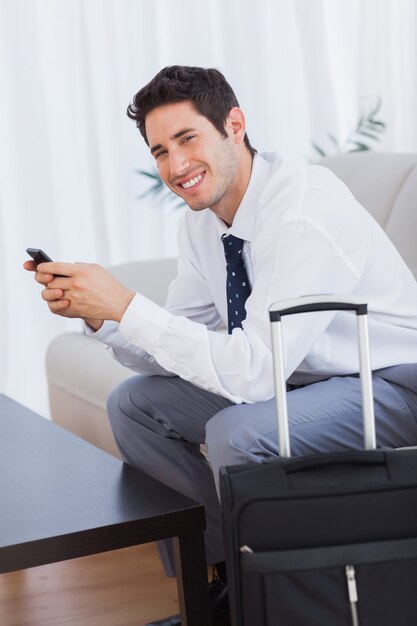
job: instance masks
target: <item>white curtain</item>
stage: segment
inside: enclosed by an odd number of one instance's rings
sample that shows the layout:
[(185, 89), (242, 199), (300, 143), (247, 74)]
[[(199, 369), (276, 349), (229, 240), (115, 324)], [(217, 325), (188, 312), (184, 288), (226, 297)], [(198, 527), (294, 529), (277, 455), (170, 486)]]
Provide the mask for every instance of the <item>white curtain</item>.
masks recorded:
[(0, 390), (43, 414), (48, 414), (44, 361), (47, 345), (56, 334), (80, 328), (80, 323), (50, 316), (31, 277), (21, 269), (26, 247), (42, 247), (53, 259), (94, 261), (107, 265), (138, 259), (176, 254), (175, 233), (179, 212), (138, 197), (147, 187), (146, 179), (134, 171), (153, 166), (146, 147), (125, 110), (135, 92), (165, 65), (178, 64), (213, 66), (222, 70), (234, 88), (246, 115), (251, 143), (261, 151), (277, 149), (288, 159), (311, 159), (311, 139), (320, 144), (330, 131), (342, 141), (353, 128), (359, 114), (361, 98), (382, 96), (381, 117), (388, 127), (380, 149), (411, 152), (417, 150), (417, 96), (416, 63), (417, 3), (413, 0), (211, 0), (203, 5), (189, 0), (0, 0)]

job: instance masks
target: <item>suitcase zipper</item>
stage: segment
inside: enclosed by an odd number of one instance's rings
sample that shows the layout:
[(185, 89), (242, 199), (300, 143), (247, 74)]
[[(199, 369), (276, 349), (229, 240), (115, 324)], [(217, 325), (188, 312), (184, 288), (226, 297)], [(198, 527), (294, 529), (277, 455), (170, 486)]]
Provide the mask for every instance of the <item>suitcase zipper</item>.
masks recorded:
[(253, 554), (253, 550), (248, 546), (246, 544), (242, 546), (241, 545), (240, 549), (239, 549), (241, 553), (248, 553)]
[[(360, 626), (359, 621), (357, 609), (358, 597), (357, 585), (356, 584), (355, 569), (353, 565), (346, 565), (345, 568), (346, 577), (347, 581), (348, 593), (350, 603), (352, 619), (352, 626)], [(240, 553), (245, 554), (254, 554), (254, 552), (249, 546), (245, 544), (239, 548)]]
[(346, 565), (345, 569), (347, 581), (349, 599), (350, 603), (352, 618), (352, 626), (359, 626), (359, 622), (357, 610), (358, 596), (355, 574), (355, 570), (354, 566), (350, 565)]

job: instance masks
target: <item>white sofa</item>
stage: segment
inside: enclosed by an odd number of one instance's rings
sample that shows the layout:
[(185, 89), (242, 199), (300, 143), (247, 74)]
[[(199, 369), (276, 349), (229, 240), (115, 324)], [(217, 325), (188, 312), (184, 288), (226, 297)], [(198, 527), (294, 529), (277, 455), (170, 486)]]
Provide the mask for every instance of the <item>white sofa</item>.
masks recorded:
[[(106, 415), (106, 397), (115, 386), (133, 373), (113, 360), (102, 344), (81, 333), (67, 333), (56, 338), (49, 346), (46, 361), (52, 419), (67, 429), (110, 453), (118, 455)], [(334, 171), (349, 187), (357, 198), (377, 220), (397, 247), (417, 280), (417, 155), (359, 152), (326, 158), (322, 164)], [(149, 297), (159, 304), (164, 303), (168, 285), (176, 273), (176, 259), (165, 259), (153, 261), (131, 263), (112, 268), (112, 272), (125, 284)]]

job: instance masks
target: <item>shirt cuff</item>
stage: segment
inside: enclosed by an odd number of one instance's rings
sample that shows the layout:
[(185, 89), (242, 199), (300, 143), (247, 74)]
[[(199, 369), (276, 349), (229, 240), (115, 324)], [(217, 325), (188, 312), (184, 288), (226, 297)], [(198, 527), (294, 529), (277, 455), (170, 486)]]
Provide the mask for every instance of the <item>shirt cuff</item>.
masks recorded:
[(86, 335), (92, 336), (96, 339), (105, 343), (108, 338), (113, 335), (117, 332), (118, 328), (117, 322), (105, 320), (100, 328), (96, 331), (91, 327), (88, 324), (84, 323)]
[(152, 354), (159, 341), (161, 336), (171, 320), (173, 315), (144, 296), (136, 294), (127, 308), (120, 322), (119, 329), (121, 335), (127, 340), (138, 346), (147, 352)]

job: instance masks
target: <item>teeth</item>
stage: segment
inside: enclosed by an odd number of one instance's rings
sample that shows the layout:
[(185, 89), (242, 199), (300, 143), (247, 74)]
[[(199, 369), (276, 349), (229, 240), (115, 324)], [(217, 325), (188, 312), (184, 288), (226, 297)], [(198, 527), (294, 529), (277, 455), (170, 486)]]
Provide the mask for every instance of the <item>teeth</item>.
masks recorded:
[(184, 188), (189, 188), (193, 186), (202, 179), (202, 175), (198, 175), (198, 176), (183, 184), (181, 182), (181, 186)]

